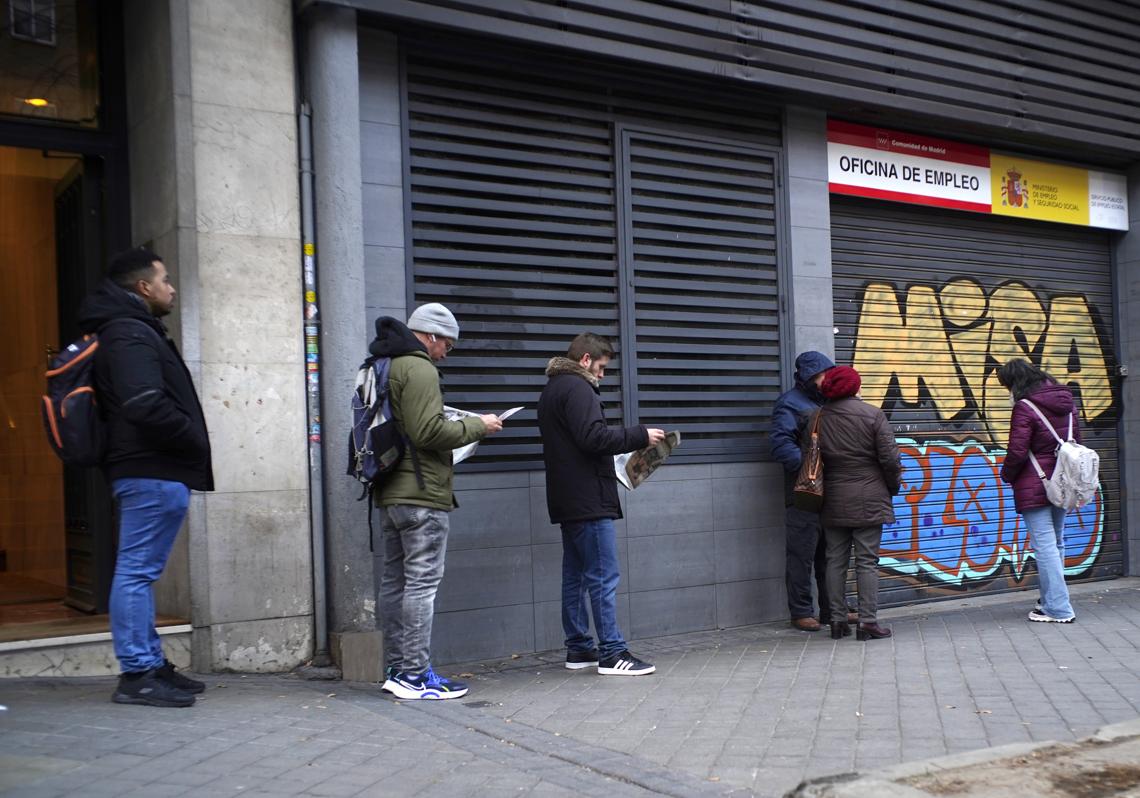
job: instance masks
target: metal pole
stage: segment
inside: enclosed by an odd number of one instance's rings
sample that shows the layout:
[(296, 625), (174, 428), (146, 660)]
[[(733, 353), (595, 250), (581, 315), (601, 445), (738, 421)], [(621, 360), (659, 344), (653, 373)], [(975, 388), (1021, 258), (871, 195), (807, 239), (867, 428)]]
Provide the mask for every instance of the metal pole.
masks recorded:
[(320, 320), (318, 303), (315, 252), (311, 118), (311, 108), (307, 102), (302, 104), (299, 119), (300, 173), (304, 300), (303, 310), (306, 362), (306, 389), (310, 503), (313, 571), (314, 651), (313, 666), (324, 667), (332, 664), (329, 649), (327, 597), (326, 550), (324, 515), (324, 488), (322, 472), (320, 389)]

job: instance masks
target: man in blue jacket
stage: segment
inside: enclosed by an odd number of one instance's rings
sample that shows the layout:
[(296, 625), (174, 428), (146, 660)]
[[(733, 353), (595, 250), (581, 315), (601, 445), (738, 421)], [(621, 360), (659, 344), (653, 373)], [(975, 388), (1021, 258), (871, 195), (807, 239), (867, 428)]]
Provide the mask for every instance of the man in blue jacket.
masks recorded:
[[(614, 353), (609, 339), (587, 331), (574, 338), (565, 357), (551, 358), (545, 371), (549, 380), (540, 397), (537, 411), (546, 469), (546, 491), (550, 522), (561, 525), (563, 549), (562, 588), (562, 619), (566, 640), (568, 670), (597, 666), (599, 675), (646, 675), (656, 669), (630, 653), (616, 619), (616, 591), (620, 578), (614, 520), (622, 517), (613, 456), (660, 443), (665, 431), (638, 425), (625, 428), (607, 426), (598, 386)], [(588, 632), (587, 594), (598, 637), (597, 648)]]
[[(792, 488), (801, 466), (801, 435), (806, 419), (825, 402), (818, 387), (826, 371), (836, 365), (831, 359), (818, 351), (806, 351), (796, 358), (795, 387), (781, 395), (775, 404), (769, 437), (772, 455), (785, 469), (786, 545), (786, 590), (792, 626), (804, 631), (817, 631), (830, 621), (829, 601), (825, 582), (826, 566), (826, 549), (818, 514), (798, 509), (792, 505)], [(813, 566), (821, 617), (817, 618), (814, 611), (811, 586)]]

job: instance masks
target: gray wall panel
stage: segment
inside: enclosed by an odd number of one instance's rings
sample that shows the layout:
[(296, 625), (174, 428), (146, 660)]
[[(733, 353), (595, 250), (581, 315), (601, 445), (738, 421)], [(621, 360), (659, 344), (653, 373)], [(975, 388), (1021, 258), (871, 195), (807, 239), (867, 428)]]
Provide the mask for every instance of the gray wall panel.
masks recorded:
[(784, 531), (782, 527), (765, 527), (760, 528), (719, 531), (715, 532), (715, 562), (716, 566), (715, 581), (719, 583), (782, 577), (784, 572)]
[(666, 535), (629, 538), (629, 567), (626, 580), (632, 592), (712, 584), (716, 568), (713, 532), (693, 531), (683, 535)]
[(709, 585), (631, 593), (629, 597), (632, 628), (626, 633), (634, 638), (660, 636), (714, 628), (716, 624), (716, 606), (715, 585)]
[(785, 617), (784, 607), (786, 596), (782, 574), (779, 578), (774, 578), (722, 583), (716, 585), (716, 597), (717, 627), (727, 628), (771, 621)]
[(711, 527), (712, 511), (712, 480), (670, 481), (652, 479), (630, 494), (626, 520), (629, 537), (650, 535), (681, 534)]
[(502, 548), (448, 551), (444, 578), (436, 598), (435, 607), (437, 613), (518, 604), (531, 604), (533, 599), (531, 546), (517, 546)]
[(529, 489), (525, 487), (455, 491), (459, 507), (451, 513), (451, 529), (448, 543), (449, 551), (468, 549), (521, 546), (529, 545), (531, 541), (531, 530), (528, 514), (516, 512), (514, 508), (525, 506), (529, 500)]
[(432, 664), (439, 664), (495, 658), (519, 652), (535, 651), (535, 644), (532, 605), (528, 603), (510, 606), (451, 612), (438, 612), (434, 620), (432, 642)]
[(1101, 150), (1107, 158), (1140, 154), (1140, 140), (1133, 134), (1140, 122), (1140, 31), (1134, 6), (1118, 2), (1085, 9), (1038, 0), (977, 3), (912, 2), (771, 0), (748, 3), (695, 0), (684, 4), (637, 0), (588, 0), (569, 7), (555, 0), (339, 0), (345, 4), (394, 18), (571, 51), (596, 60), (621, 59), (649, 68), (662, 68), (716, 76), (722, 83), (812, 97), (835, 113), (863, 114), (877, 106), (897, 121), (908, 118), (936, 129), (947, 121), (971, 126), (981, 134), (1012, 141), (1043, 137)]

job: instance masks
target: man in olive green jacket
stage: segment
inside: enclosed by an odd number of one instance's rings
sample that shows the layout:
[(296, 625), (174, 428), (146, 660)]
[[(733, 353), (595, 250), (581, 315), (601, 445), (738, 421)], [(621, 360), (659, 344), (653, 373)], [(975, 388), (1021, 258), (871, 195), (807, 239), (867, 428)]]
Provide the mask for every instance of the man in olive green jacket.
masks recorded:
[(377, 337), (370, 346), (371, 355), (391, 358), (389, 377), (391, 412), (409, 445), (405, 456), (384, 483), (375, 501), (382, 508), (383, 566), (377, 601), (384, 641), (385, 679), (382, 689), (402, 699), (444, 699), (461, 697), (468, 692), (465, 684), (436, 675), (430, 666), (430, 645), (435, 595), (442, 578), (449, 525), (448, 513), (454, 508), (452, 451), (502, 429), (501, 419), (491, 414), (451, 421), (445, 418), (436, 362), (443, 360), (459, 338), (459, 327), (452, 312), (439, 303), (429, 303), (414, 310), (406, 325), (388, 316), (376, 320)]

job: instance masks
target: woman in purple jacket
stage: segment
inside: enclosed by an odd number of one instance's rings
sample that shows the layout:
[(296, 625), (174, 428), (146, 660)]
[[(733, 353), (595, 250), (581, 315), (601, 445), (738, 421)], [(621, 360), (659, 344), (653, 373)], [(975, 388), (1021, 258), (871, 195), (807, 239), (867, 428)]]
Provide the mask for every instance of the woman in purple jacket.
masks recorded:
[(1080, 442), (1080, 432), (1072, 392), (1047, 373), (1024, 359), (1016, 358), (1010, 360), (998, 370), (998, 380), (1010, 393), (1013, 406), (1007, 452), (1001, 472), (1001, 479), (1013, 488), (1015, 507), (1024, 520), (1036, 558), (1040, 596), (1037, 608), (1029, 613), (1028, 620), (1038, 622), (1071, 623), (1075, 618), (1064, 576), (1064, 527), (1066, 510), (1050, 504), (1041, 478), (1028, 460), (1031, 451), (1046, 475), (1051, 475), (1056, 463), (1057, 440), (1037, 414), (1021, 399), (1027, 399), (1037, 407), (1061, 437), (1066, 438), (1071, 418), (1074, 439)]

